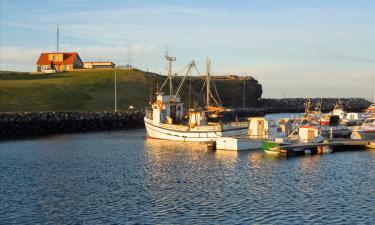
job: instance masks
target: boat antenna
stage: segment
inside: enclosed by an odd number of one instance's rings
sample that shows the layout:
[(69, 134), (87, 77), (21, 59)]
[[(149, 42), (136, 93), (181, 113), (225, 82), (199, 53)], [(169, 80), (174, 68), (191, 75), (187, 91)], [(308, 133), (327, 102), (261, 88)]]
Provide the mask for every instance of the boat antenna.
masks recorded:
[(243, 108), (246, 108), (246, 85), (245, 81), (246, 81), (244, 77), (243, 82)]
[(207, 84), (206, 89), (206, 103), (208, 108), (210, 105), (210, 94), (211, 96), (210, 89), (210, 85), (211, 81), (210, 77), (211, 63), (210, 59), (208, 57), (207, 60), (207, 75), (206, 86)]
[(172, 61), (176, 61), (176, 58), (174, 57), (169, 56), (168, 53), (168, 49), (167, 52), (165, 56), (166, 59), (168, 63), (168, 71), (169, 87), (169, 94), (172, 98), (173, 94), (173, 90), (172, 73)]

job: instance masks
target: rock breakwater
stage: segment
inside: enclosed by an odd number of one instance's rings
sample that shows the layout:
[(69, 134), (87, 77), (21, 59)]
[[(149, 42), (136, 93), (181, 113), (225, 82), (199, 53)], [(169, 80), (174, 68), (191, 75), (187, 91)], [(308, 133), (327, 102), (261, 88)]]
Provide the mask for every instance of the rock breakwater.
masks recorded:
[[(305, 98), (285, 98), (281, 99), (261, 99), (259, 103), (259, 107), (263, 109), (264, 112), (268, 114), (271, 113), (287, 113), (300, 112), (304, 112), (304, 104), (307, 99)], [(372, 103), (367, 100), (362, 98), (342, 98), (341, 102), (345, 111), (350, 112), (363, 112)], [(322, 101), (322, 109), (321, 107), (322, 112), (329, 112), (333, 110), (334, 106), (338, 100), (335, 98), (323, 98)], [(319, 98), (311, 98), (312, 107), (322, 100)]]
[(124, 129), (142, 127), (145, 125), (143, 123), (144, 111), (132, 111), (130, 112), (33, 112), (11, 113), (0, 113), (0, 139), (4, 139), (28, 136), (36, 136), (61, 133), (86, 132), (91, 131), (109, 130)]

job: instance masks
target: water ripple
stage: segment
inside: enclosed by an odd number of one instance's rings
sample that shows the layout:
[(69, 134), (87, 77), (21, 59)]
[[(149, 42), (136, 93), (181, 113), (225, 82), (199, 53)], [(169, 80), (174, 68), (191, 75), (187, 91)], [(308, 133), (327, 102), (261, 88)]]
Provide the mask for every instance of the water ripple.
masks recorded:
[(326, 224), (331, 223), (352, 224), (357, 223), (374, 224), (375, 202), (374, 173), (375, 151), (352, 151), (319, 156), (313, 156), (282, 159), (264, 155), (262, 151), (244, 152), (239, 153), (224, 151), (210, 152), (201, 144), (171, 142), (144, 138), (144, 130), (127, 132), (107, 132), (91, 134), (62, 135), (30, 140), (0, 142), (0, 224), (66, 224), (77, 223), (96, 224), (101, 223), (160, 224), (248, 224), (252, 223), (265, 224)]

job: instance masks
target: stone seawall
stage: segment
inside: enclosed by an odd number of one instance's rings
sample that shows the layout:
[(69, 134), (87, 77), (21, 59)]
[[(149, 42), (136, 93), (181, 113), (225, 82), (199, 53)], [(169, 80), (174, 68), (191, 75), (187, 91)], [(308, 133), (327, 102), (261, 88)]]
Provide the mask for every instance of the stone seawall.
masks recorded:
[[(282, 99), (261, 99), (259, 105), (263, 110), (265, 114), (274, 113), (287, 113), (300, 112), (304, 112), (304, 103), (306, 102), (306, 98), (286, 98)], [(342, 98), (341, 101), (345, 111), (350, 112), (363, 112), (372, 103), (362, 98)], [(336, 98), (322, 98), (322, 112), (328, 112), (332, 111), (337, 100)], [(317, 102), (320, 102), (320, 98), (311, 98), (312, 108), (314, 108)]]
[(0, 113), (0, 139), (4, 139), (20, 137), (46, 135), (50, 134), (82, 132), (106, 130), (113, 130), (143, 127), (144, 125), (143, 121), (144, 113), (143, 111), (133, 111), (131, 112), (34, 112), (12, 113)]
[[(96, 131), (107, 130), (115, 130), (144, 127), (143, 116), (144, 118), (144, 111), (130, 111), (128, 112), (38, 112), (6, 113), (0, 113), (0, 139), (5, 139), (22, 137), (48, 135), (49, 134), (67, 133)], [(274, 113), (303, 112), (304, 108), (305, 98), (289, 98), (287, 99), (261, 99), (259, 107), (255, 108), (237, 109), (233, 111), (234, 115), (227, 115), (230, 120), (236, 117), (262, 116), (266, 114)], [(365, 99), (355, 98), (347, 98), (341, 100), (347, 112), (361, 112), (367, 108), (371, 103)], [(337, 100), (333, 99), (323, 99), (322, 108), (322, 112), (328, 112), (332, 110)], [(321, 100), (319, 99), (312, 99), (313, 104)]]

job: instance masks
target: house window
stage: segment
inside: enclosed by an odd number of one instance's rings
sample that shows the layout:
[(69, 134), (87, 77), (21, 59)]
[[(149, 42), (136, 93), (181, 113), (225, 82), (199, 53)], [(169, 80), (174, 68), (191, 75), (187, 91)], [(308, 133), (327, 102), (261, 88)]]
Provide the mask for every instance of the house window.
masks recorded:
[(54, 55), (53, 58), (54, 61), (58, 60), (58, 55)]

